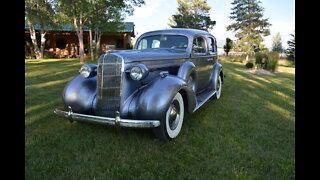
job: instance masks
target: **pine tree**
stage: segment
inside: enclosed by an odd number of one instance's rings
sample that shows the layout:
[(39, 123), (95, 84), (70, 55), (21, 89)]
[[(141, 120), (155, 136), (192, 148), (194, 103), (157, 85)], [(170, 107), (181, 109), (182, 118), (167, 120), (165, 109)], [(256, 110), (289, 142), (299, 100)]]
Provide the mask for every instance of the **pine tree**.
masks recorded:
[(279, 32), (273, 37), (272, 42), (272, 51), (275, 51), (279, 53), (282, 53), (283, 51), (282, 41), (280, 33)]
[(212, 8), (207, 4), (206, 0), (179, 0), (177, 1), (179, 5), (177, 9), (179, 11), (174, 15), (172, 15), (172, 19), (169, 19), (170, 23), (168, 25), (173, 28), (190, 28), (203, 30), (208, 31), (208, 29), (212, 29), (213, 27), (216, 23), (217, 22), (210, 19), (209, 10)]
[(226, 44), (224, 46), (224, 50), (227, 56), (228, 56), (228, 54), (232, 48), (233, 46), (233, 42), (230, 38), (226, 38)]
[(261, 2), (257, 0), (234, 0), (231, 4), (233, 5), (231, 16), (228, 17), (236, 22), (232, 24), (227, 27), (227, 31), (231, 30), (234, 32), (236, 32), (235, 37), (237, 37), (239, 42), (238, 43), (241, 49), (249, 54), (253, 53), (260, 45), (263, 40), (262, 35), (266, 36), (270, 35), (270, 30), (267, 28), (272, 25), (268, 21), (268, 19), (263, 19), (263, 13), (264, 9), (259, 5)]
[(295, 35), (293, 34), (289, 34), (291, 35), (293, 39), (292, 39), (288, 41), (287, 42), (288, 46), (289, 46), (285, 51), (286, 54), (289, 60), (293, 60), (294, 62), (295, 58)]

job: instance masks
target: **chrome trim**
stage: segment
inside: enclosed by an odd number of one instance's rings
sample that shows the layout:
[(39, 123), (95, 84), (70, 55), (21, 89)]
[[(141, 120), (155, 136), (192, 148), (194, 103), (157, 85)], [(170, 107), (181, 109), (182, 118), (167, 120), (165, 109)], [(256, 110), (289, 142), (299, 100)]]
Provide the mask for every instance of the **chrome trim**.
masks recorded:
[(54, 113), (62, 117), (68, 118), (71, 122), (73, 121), (88, 122), (105, 125), (110, 125), (124, 127), (146, 128), (154, 128), (160, 126), (160, 121), (158, 120), (140, 120), (126, 119), (122, 119), (120, 118), (120, 114), (117, 110), (115, 118), (110, 117), (106, 117), (90, 115), (81, 114), (77, 113), (73, 113), (71, 108), (70, 106), (69, 111), (63, 111), (56, 109), (55, 108)]
[(169, 72), (167, 71), (162, 71), (161, 70), (160, 75), (162, 78), (168, 76), (169, 74)]
[(210, 92), (210, 95), (206, 97), (206, 99), (201, 102), (202, 103), (197, 104), (195, 109), (192, 111), (195, 112), (197, 110), (206, 102), (217, 92), (215, 89), (214, 92), (213, 90), (211, 94)]
[(123, 81), (124, 65), (124, 59), (121, 57), (107, 52), (103, 58), (99, 59), (98, 65), (97, 82), (96, 108), (93, 110), (95, 115), (104, 116), (110, 116), (115, 117), (115, 111), (119, 110), (121, 106), (121, 102)]
[(144, 79), (146, 76), (147, 78), (147, 76), (149, 72), (149, 70), (146, 65), (142, 64), (136, 64), (138, 65), (133, 65), (129, 70), (129, 74), (132, 79), (135, 80), (137, 80), (133, 78), (131, 74), (131, 72), (132, 68), (137, 67), (141, 69), (142, 73), (142, 77), (139, 79), (138, 80), (138, 81)]

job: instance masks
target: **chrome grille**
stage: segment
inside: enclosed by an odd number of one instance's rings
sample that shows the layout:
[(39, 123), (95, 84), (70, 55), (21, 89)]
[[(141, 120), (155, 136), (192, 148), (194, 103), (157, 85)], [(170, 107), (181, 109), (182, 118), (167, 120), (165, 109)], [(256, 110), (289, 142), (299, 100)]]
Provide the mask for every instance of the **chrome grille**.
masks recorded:
[(109, 53), (100, 58), (98, 64), (97, 83), (96, 110), (95, 114), (102, 116), (115, 117), (115, 112), (119, 110), (120, 106), (121, 96), (121, 92), (123, 65), (123, 59), (115, 55)]

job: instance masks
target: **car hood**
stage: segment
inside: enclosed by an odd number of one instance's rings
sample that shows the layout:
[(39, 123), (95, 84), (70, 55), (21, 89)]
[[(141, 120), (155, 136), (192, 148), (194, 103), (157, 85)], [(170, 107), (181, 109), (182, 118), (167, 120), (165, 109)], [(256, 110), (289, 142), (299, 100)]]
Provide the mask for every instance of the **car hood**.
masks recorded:
[(113, 50), (108, 53), (114, 54), (120, 56), (124, 59), (125, 62), (130, 62), (147, 60), (151, 60), (168, 59), (173, 59), (188, 58), (188, 54), (186, 49), (145, 49), (141, 50)]

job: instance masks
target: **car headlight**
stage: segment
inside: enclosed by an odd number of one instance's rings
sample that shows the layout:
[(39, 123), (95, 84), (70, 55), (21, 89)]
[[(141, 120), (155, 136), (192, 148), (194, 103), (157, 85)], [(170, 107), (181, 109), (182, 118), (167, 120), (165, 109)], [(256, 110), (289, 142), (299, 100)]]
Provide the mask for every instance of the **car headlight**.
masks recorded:
[(146, 77), (148, 73), (148, 70), (146, 66), (142, 64), (140, 64), (133, 66), (130, 70), (130, 76), (132, 79), (137, 81), (142, 79)]
[(81, 76), (85, 78), (89, 78), (95, 76), (97, 73), (97, 65), (93, 64), (84, 64), (80, 69), (79, 71)]

